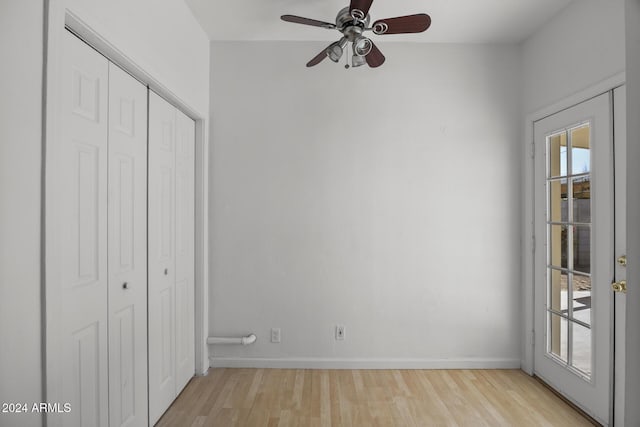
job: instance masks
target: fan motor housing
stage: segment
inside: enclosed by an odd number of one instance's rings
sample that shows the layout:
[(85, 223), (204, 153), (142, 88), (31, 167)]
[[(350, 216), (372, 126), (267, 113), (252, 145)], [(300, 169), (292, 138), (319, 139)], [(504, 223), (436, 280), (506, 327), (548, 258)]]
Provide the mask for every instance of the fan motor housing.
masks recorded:
[(362, 35), (364, 29), (358, 26), (353, 26), (353, 25), (345, 28), (342, 32), (349, 42), (353, 42)]
[(351, 43), (360, 36), (361, 36), (364, 30), (370, 24), (370, 16), (368, 15), (362, 20), (354, 20), (350, 12), (350, 7), (344, 7), (338, 14), (336, 18), (336, 26)]

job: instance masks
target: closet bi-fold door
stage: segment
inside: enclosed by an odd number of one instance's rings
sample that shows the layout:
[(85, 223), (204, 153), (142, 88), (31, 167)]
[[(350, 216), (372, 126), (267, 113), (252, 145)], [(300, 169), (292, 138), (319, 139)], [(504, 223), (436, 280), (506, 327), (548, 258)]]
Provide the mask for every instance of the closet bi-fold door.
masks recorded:
[(149, 256), (149, 388), (150, 420), (152, 424), (157, 421), (194, 374), (195, 369), (194, 356), (194, 252), (194, 212), (194, 177), (195, 122), (154, 93), (150, 91), (149, 100)]
[(176, 276), (175, 261), (175, 187), (176, 109), (154, 93), (149, 91), (149, 164), (148, 222), (149, 232), (148, 238), (149, 258), (148, 263), (149, 357), (149, 408), (150, 424), (154, 424), (169, 406), (176, 396), (175, 341), (175, 280)]
[(195, 325), (194, 310), (194, 303), (195, 217), (195, 176), (194, 169), (195, 161), (194, 157), (195, 145), (195, 122), (180, 111), (176, 111), (176, 118), (176, 225), (176, 356), (176, 396), (194, 375), (195, 367), (194, 332)]
[(109, 80), (108, 203), (109, 339), (109, 423), (111, 427), (148, 426), (147, 369), (147, 192), (147, 88), (114, 64), (109, 63)]
[(60, 138), (53, 141), (47, 152), (50, 179), (47, 183), (48, 214), (53, 220), (46, 232), (57, 264), (51, 269), (59, 269), (59, 277), (55, 277), (56, 289), (47, 291), (47, 326), (48, 390), (47, 401), (69, 403), (71, 412), (48, 415), (49, 425), (63, 425), (67, 427), (108, 426), (108, 399), (107, 222), (107, 179), (108, 63), (106, 59), (69, 32), (65, 32), (63, 39), (63, 52), (60, 87)]

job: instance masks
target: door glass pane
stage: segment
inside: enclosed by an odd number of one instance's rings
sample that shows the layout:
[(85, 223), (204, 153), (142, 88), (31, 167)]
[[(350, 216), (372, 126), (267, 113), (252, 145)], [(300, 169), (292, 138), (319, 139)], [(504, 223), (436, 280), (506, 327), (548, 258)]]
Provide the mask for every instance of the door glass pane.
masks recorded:
[(575, 126), (547, 137), (548, 176), (546, 180), (548, 196), (547, 205), (548, 248), (547, 271), (547, 331), (548, 353), (587, 375), (591, 372), (591, 284), (591, 126), (588, 122)]
[(590, 239), (591, 231), (590, 226), (573, 226), (573, 269), (578, 272), (589, 273), (591, 272), (591, 237)]
[(559, 312), (566, 310), (568, 306), (567, 299), (567, 286), (568, 280), (567, 273), (556, 269), (549, 269), (549, 302), (548, 300), (549, 309)]
[(568, 208), (567, 179), (563, 179), (561, 180), (554, 180), (549, 182), (549, 193), (550, 197), (549, 204), (549, 208), (550, 216), (549, 221), (554, 222), (568, 222)]
[(592, 324), (591, 323), (591, 277), (574, 273), (576, 274), (572, 274), (572, 317), (588, 325)]
[(572, 365), (589, 376), (591, 373), (592, 351), (592, 344), (591, 329), (583, 326), (577, 323), (571, 322), (572, 330)]
[(567, 176), (567, 160), (568, 162), (567, 153), (567, 133), (564, 131), (560, 133), (549, 137), (549, 176), (552, 177)]
[(550, 256), (549, 265), (555, 267), (568, 268), (567, 262), (568, 260), (568, 226), (552, 225), (550, 227), (550, 241), (549, 239)]
[(547, 138), (548, 162), (547, 192), (548, 196), (548, 213), (547, 224), (549, 234), (547, 272), (547, 337), (548, 353), (587, 375), (591, 374), (591, 252), (591, 128), (588, 123), (552, 135)]
[(581, 223), (590, 223), (591, 219), (591, 204), (590, 185), (591, 183), (589, 174), (572, 180), (573, 200), (573, 208), (574, 222)]
[(572, 165), (571, 170), (573, 175), (588, 173), (591, 171), (590, 133), (590, 125), (587, 124), (571, 130), (571, 161)]
[(564, 318), (558, 315), (549, 312), (548, 331), (547, 330), (548, 343), (548, 352), (568, 363), (568, 321)]

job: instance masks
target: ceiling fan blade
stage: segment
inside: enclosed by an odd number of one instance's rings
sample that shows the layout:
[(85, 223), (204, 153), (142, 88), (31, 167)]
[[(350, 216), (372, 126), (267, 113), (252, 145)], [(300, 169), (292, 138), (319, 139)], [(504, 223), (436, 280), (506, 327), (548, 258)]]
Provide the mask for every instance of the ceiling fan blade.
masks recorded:
[(386, 58), (372, 41), (372, 48), (369, 54), (365, 57), (368, 64), (371, 68), (376, 68), (380, 66), (385, 62)]
[(425, 14), (417, 14), (385, 19), (375, 21), (372, 27), (375, 33), (380, 35), (385, 34), (417, 33), (426, 31), (431, 26), (431, 19), (429, 15)]
[(351, 0), (350, 7), (350, 12), (354, 10), (355, 9), (359, 10), (363, 12), (365, 17), (366, 17), (369, 12), (370, 9), (373, 2), (373, 0)]
[(308, 18), (301, 17), (293, 15), (284, 15), (280, 17), (283, 21), (300, 24), (313, 26), (326, 28), (328, 29), (332, 29), (336, 28), (335, 24), (330, 23), (316, 20)]
[(326, 49), (322, 50), (319, 54), (306, 64), (307, 67), (312, 67), (319, 64), (321, 62), (327, 57)]

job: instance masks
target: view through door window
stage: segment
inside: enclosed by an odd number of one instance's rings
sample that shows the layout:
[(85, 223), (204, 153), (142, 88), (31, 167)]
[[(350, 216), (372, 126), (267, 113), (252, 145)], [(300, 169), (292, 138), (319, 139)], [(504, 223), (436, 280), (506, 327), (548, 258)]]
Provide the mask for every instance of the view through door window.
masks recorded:
[(547, 191), (548, 195), (547, 224), (549, 243), (547, 259), (547, 352), (554, 359), (587, 379), (591, 379), (592, 365), (591, 302), (591, 161), (590, 142), (591, 128), (588, 122), (547, 137)]

